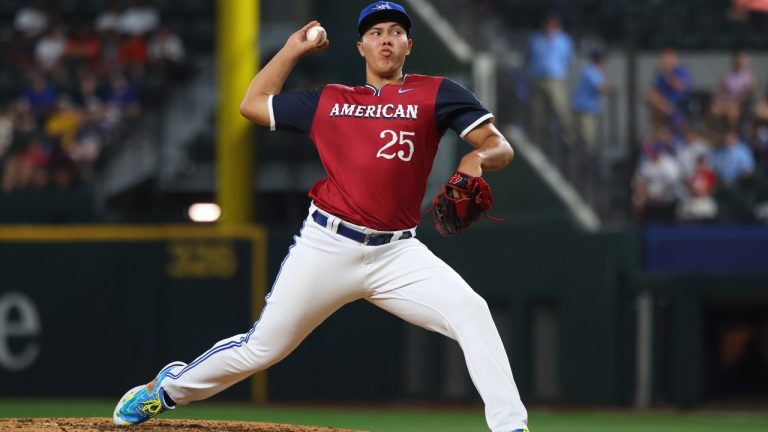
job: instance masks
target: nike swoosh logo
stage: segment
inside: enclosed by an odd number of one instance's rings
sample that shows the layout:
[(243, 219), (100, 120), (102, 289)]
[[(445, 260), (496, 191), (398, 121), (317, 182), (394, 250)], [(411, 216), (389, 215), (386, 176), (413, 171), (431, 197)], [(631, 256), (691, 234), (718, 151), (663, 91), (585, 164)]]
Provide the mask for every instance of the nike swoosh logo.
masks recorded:
[(408, 92), (414, 90), (414, 88), (410, 88), (408, 89), (398, 89), (398, 93), (400, 94)]

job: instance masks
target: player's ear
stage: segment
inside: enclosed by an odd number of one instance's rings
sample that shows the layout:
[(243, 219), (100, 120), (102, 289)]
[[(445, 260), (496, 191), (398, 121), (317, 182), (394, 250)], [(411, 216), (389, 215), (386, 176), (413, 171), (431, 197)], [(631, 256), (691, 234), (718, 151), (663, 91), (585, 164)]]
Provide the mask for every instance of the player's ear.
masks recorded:
[(364, 58), (365, 56), (362, 45), (362, 41), (359, 41), (356, 43), (360, 56)]
[(413, 47), (413, 41), (412, 39), (408, 39), (408, 47), (405, 54), (408, 55), (410, 55), (411, 52)]

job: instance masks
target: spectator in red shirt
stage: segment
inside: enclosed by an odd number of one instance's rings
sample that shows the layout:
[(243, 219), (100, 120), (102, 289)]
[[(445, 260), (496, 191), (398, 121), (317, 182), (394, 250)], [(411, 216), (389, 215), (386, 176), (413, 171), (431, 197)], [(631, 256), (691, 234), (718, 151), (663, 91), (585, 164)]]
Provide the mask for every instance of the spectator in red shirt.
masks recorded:
[(717, 176), (710, 164), (708, 155), (702, 154), (696, 159), (696, 167), (692, 174), (686, 179), (686, 187), (689, 195), (683, 200), (677, 211), (678, 218), (685, 220), (692, 220), (713, 219), (717, 214), (718, 208), (716, 202), (712, 196), (717, 184)]
[(137, 80), (143, 76), (145, 66), (147, 62), (147, 45), (145, 40), (142, 36), (124, 35), (118, 51), (118, 63), (128, 72), (132, 79)]
[(101, 54), (101, 42), (90, 27), (80, 23), (75, 29), (72, 34), (67, 40), (65, 53), (68, 63), (73, 66), (86, 66), (92, 70), (98, 67)]
[(697, 165), (695, 170), (692, 175), (687, 179), (688, 187), (693, 196), (706, 196), (713, 193), (717, 184), (717, 176), (710, 164), (708, 155), (700, 155), (697, 160)]
[(50, 156), (45, 144), (39, 137), (31, 140), (25, 149), (23, 149), (13, 161), (7, 165), (3, 178), (3, 190), (6, 192), (19, 189), (41, 189), (45, 187), (48, 181), (48, 165)]

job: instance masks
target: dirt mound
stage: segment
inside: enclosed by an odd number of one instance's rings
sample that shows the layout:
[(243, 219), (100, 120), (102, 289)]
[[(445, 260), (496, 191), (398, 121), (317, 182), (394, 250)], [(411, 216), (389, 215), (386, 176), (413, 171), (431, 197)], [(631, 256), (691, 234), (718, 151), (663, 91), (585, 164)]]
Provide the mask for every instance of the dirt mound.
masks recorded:
[(347, 429), (341, 429), (266, 423), (198, 420), (152, 420), (139, 426), (127, 427), (116, 427), (110, 419), (102, 418), (13, 418), (9, 419), (0, 419), (0, 432), (97, 432), (112, 431), (129, 432), (133, 431), (140, 432), (258, 432), (355, 432)]

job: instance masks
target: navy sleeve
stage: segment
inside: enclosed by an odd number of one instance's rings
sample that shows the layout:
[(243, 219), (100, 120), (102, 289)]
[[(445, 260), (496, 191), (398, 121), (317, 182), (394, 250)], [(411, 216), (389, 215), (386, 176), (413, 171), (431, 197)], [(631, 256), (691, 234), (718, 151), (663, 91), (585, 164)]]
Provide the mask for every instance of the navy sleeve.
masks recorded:
[(466, 134), (479, 125), (493, 118), (493, 116), (470, 91), (454, 81), (445, 78), (439, 87), (435, 103), (435, 113), (437, 125), (440, 133), (444, 133), (448, 128), (452, 128), (462, 139)]
[(269, 105), (270, 117), (270, 126), (271, 130), (282, 130), (305, 134), (309, 133), (323, 88), (307, 92), (289, 92), (283, 93), (270, 97)]

